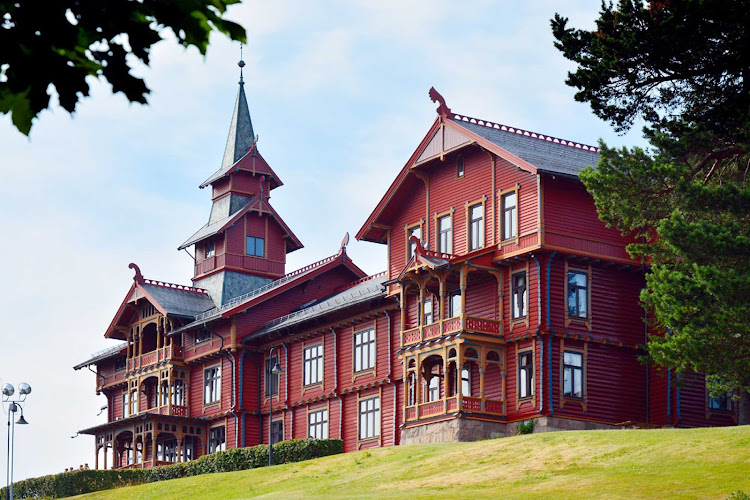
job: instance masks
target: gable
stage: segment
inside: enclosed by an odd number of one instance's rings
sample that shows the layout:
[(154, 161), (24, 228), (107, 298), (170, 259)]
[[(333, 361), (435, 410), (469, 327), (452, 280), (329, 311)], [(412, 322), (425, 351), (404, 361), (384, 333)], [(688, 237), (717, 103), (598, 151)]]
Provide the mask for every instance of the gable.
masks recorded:
[(468, 136), (455, 129), (446, 127), (441, 125), (439, 129), (434, 134), (417, 159), (415, 164), (420, 164), (434, 158), (442, 156), (451, 151), (471, 143), (472, 141)]

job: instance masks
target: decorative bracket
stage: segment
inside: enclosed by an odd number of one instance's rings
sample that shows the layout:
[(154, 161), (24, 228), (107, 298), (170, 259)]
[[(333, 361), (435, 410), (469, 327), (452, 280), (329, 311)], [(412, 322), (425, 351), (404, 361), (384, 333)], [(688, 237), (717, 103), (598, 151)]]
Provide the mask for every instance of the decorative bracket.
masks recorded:
[(437, 108), (437, 112), (443, 119), (447, 118), (452, 113), (450, 108), (448, 108), (445, 100), (441, 94), (433, 87), (431, 87), (428, 94), (430, 98), (433, 102), (439, 102), (439, 107)]
[(145, 281), (138, 266), (134, 263), (130, 263), (128, 267), (135, 270), (134, 280), (136, 283), (143, 284)]

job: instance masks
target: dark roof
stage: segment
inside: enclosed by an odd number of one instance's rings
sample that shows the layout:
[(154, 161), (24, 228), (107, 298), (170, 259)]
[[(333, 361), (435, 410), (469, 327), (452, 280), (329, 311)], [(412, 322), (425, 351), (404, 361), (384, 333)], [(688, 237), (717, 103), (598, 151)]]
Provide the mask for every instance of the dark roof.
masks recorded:
[(91, 358), (84, 362), (74, 366), (74, 370), (79, 370), (97, 363), (98, 362), (110, 358), (115, 357), (121, 354), (126, 354), (123, 351), (128, 347), (124, 344), (119, 344), (101, 350), (91, 355)]
[(115, 429), (119, 427), (124, 426), (137, 421), (144, 421), (156, 417), (156, 418), (188, 423), (204, 423), (210, 420), (205, 417), (187, 417), (172, 415), (162, 415), (158, 413), (143, 412), (131, 416), (110, 421), (78, 431), (78, 434), (88, 434), (93, 435), (104, 430)]
[(455, 115), (451, 121), (476, 134), (533, 165), (542, 171), (577, 177), (581, 170), (587, 166), (597, 166), (599, 159), (598, 148), (556, 138), (486, 121)]
[(248, 337), (249, 340), (284, 328), (299, 324), (311, 319), (315, 318), (381, 297), (385, 296), (384, 284), (386, 280), (385, 272), (365, 279), (353, 286), (328, 298), (320, 300), (302, 309), (271, 321)]
[(166, 311), (168, 316), (172, 316), (191, 319), (198, 315), (216, 306), (208, 294), (201, 292), (169, 287), (146, 283), (141, 284), (144, 291), (157, 302)]
[(241, 217), (246, 211), (252, 200), (251, 201), (247, 203), (239, 210), (227, 216), (213, 222), (209, 222), (201, 228), (177, 248), (179, 251), (212, 236), (220, 232), (235, 219)]

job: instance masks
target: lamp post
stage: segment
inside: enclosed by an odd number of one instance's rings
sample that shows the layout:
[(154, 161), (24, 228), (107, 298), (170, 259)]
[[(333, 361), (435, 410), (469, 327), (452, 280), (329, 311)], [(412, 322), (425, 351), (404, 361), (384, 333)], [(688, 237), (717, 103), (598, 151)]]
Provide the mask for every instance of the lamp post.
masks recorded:
[[(270, 405), (269, 412), (269, 466), (273, 465), (273, 435), (272, 426), (273, 422), (272, 418), (273, 406), (273, 394), (270, 394), (270, 398), (269, 401)], [(284, 373), (278, 361), (278, 356), (271, 372), (274, 376), (278, 376)], [(276, 348), (272, 347), (269, 353), (269, 360), (273, 360), (273, 355)], [(279, 384), (277, 384), (277, 395), (279, 391)]]
[[(19, 398), (11, 399), (15, 391), (14, 385), (7, 383), (2, 386), (3, 406), (7, 403), (8, 407), (7, 416), (8, 414), (8, 437), (6, 478), (7, 486), (7, 500), (13, 500), (13, 466), (11, 466), (11, 461), (13, 457), (14, 447), (15, 424), (28, 424), (23, 415), (23, 409), (20, 403), (24, 402), (28, 394), (31, 394), (31, 386), (26, 383), (19, 384)], [(20, 410), (20, 416), (17, 420), (13, 420), (12, 416)]]

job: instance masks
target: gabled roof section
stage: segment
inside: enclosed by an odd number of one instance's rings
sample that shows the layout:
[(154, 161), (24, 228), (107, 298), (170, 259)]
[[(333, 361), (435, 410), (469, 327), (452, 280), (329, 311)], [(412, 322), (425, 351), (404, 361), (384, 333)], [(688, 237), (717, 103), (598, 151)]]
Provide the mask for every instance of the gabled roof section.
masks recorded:
[(205, 290), (198, 288), (143, 278), (138, 267), (131, 263), (129, 267), (136, 270), (134, 282), (105, 333), (105, 337), (124, 340), (126, 337), (122, 325), (119, 324), (128, 310), (132, 311), (130, 304), (142, 298), (148, 300), (163, 316), (191, 320), (199, 314), (216, 306)]
[(301, 324), (307, 321), (355, 306), (379, 298), (385, 297), (385, 291), (384, 284), (386, 280), (386, 273), (384, 272), (357, 281), (354, 285), (327, 298), (322, 299), (299, 310), (271, 321), (248, 337), (247, 340), (251, 340), (275, 331)]
[(524, 160), (544, 172), (577, 177), (580, 172), (587, 166), (597, 166), (599, 159), (598, 148), (576, 142), (545, 135), (487, 121), (454, 114), (450, 121), (463, 129)]
[(343, 246), (339, 253), (299, 269), (248, 293), (237, 297), (220, 307), (215, 307), (196, 316), (195, 321), (171, 332), (169, 335), (173, 335), (189, 329), (217, 319), (231, 317), (231, 316), (272, 298), (288, 290), (339, 266), (343, 265), (359, 278), (363, 278), (367, 276), (364, 272), (349, 259)]
[(213, 174), (199, 186), (202, 189), (233, 172), (240, 170), (248, 172), (257, 175), (265, 175), (270, 181), (270, 189), (274, 189), (283, 185), (282, 181), (258, 151), (257, 142), (243, 156), (234, 163), (227, 166), (223, 166)]
[(205, 225), (178, 247), (178, 250), (182, 250), (194, 244), (224, 231), (242, 217), (250, 208), (253, 203), (254, 199), (251, 199), (246, 205), (236, 212), (214, 222), (210, 222)]
[(356, 239), (384, 243), (387, 227), (379, 219), (386, 209), (395, 195), (405, 182), (412, 170), (451, 151), (456, 150), (471, 144), (477, 144), (521, 169), (534, 174), (543, 172), (577, 177), (579, 172), (588, 165), (595, 166), (598, 162), (598, 148), (521, 129), (453, 113), (447, 106), (444, 99), (432, 88), (429, 93), (432, 100), (440, 103), (438, 110), (438, 117), (357, 234)]
[(121, 344), (108, 347), (92, 354), (88, 360), (73, 367), (75, 370), (79, 370), (98, 363), (98, 362), (126, 354), (127, 344)]
[(278, 224), (287, 237), (287, 253), (303, 248), (303, 244), (300, 241), (271, 205), (264, 199), (258, 198), (249, 204), (248, 210), (271, 215)]
[(398, 276), (398, 280), (402, 279), (410, 270), (417, 268), (427, 268), (432, 270), (445, 267), (459, 256), (428, 250), (424, 248), (419, 240), (414, 235), (410, 239), (417, 244), (414, 253)]

